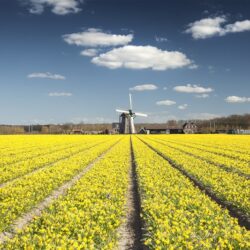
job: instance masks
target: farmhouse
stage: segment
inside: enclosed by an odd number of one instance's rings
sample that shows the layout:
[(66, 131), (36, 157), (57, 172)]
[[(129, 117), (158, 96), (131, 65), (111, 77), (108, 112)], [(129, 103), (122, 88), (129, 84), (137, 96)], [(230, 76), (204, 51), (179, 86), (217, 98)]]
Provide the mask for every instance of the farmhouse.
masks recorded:
[(197, 133), (198, 128), (196, 124), (193, 122), (187, 122), (183, 124), (183, 132), (186, 134), (192, 134)]

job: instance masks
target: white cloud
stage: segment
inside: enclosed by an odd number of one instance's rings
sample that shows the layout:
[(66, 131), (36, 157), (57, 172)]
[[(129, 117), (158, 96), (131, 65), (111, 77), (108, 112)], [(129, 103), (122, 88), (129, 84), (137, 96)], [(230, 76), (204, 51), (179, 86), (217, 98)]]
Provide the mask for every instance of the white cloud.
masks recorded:
[(193, 38), (196, 39), (202, 39), (214, 36), (214, 35), (218, 35), (220, 34), (222, 29), (221, 26), (222, 23), (226, 22), (226, 20), (224, 16), (221, 17), (209, 18), (202, 19), (189, 24), (188, 27), (188, 29), (184, 32), (189, 33), (191, 33)]
[(64, 76), (57, 74), (53, 74), (49, 72), (42, 73), (40, 72), (35, 72), (30, 74), (26, 77), (31, 78), (44, 78), (56, 80), (64, 80), (66, 79), (65, 76)]
[(72, 93), (66, 92), (50, 92), (48, 95), (51, 97), (68, 97), (72, 96)]
[(79, 53), (83, 56), (93, 57), (96, 56), (99, 50), (95, 49), (86, 49), (80, 52), (82, 53)]
[(85, 31), (82, 32), (63, 35), (63, 37), (64, 41), (71, 45), (84, 46), (94, 47), (101, 46), (112, 46), (125, 45), (131, 42), (133, 38), (133, 34), (123, 35), (118, 35), (114, 34), (106, 33), (99, 29), (90, 28)]
[(229, 24), (225, 26), (225, 33), (235, 33), (239, 32), (250, 31), (250, 20), (246, 20), (242, 21), (238, 21), (232, 24)]
[(184, 105), (180, 105), (179, 104), (178, 109), (183, 110), (187, 109), (188, 105), (189, 104), (182, 104)]
[(156, 36), (155, 37), (156, 42), (167, 42), (168, 40), (168, 39), (164, 37), (160, 37)]
[(187, 85), (181, 86), (175, 86), (173, 89), (178, 92), (189, 93), (208, 93), (213, 91), (213, 89), (211, 88), (205, 88), (198, 85), (194, 85), (188, 84)]
[(98, 55), (100, 56), (92, 58), (92, 63), (112, 69), (120, 68), (139, 69), (144, 69), (163, 70), (181, 68), (192, 64), (192, 61), (186, 57), (186, 55), (180, 52), (176, 51), (164, 51), (152, 46), (140, 46), (129, 45), (122, 47), (113, 49), (106, 53)]
[(26, 0), (26, 2), (30, 7), (29, 9), (30, 13), (35, 14), (40, 14), (44, 12), (45, 7), (51, 7), (54, 14), (61, 15), (65, 15), (71, 13), (77, 13), (82, 10), (77, 6), (84, 1), (82, 0)]
[(157, 100), (156, 105), (162, 106), (160, 105), (170, 106), (176, 104), (176, 102), (171, 100), (160, 100), (162, 101), (158, 101)]
[(135, 91), (142, 91), (151, 90), (155, 90), (159, 88), (155, 85), (153, 84), (144, 84), (142, 85), (137, 85), (133, 87), (132, 87), (128, 90)]
[(194, 22), (189, 24), (187, 30), (186, 28), (185, 33), (190, 33), (194, 39), (203, 39), (215, 36), (222, 36), (230, 33), (234, 33), (246, 31), (250, 31), (250, 20), (238, 21), (234, 23), (225, 25), (222, 27), (223, 24), (227, 21), (225, 16), (217, 16), (219, 17), (209, 18), (205, 18)]
[(225, 100), (226, 102), (231, 103), (243, 103), (250, 102), (250, 97), (246, 97), (232, 96), (228, 96)]
[(221, 115), (209, 113), (191, 113), (187, 115), (188, 120), (189, 119), (198, 120), (207, 120), (216, 118), (221, 117)]
[(195, 95), (196, 98), (208, 98), (209, 96), (209, 94), (202, 94), (198, 95)]

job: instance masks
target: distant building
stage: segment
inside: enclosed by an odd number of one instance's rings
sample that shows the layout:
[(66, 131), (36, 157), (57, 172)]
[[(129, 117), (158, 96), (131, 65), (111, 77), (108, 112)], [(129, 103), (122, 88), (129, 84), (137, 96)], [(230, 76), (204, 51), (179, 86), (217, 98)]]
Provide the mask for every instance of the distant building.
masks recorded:
[(180, 128), (176, 127), (178, 128), (173, 128), (167, 129), (167, 134), (183, 134), (184, 132), (182, 128)]
[(119, 122), (113, 122), (112, 124), (112, 128), (108, 130), (110, 131), (107, 133), (112, 134), (119, 134), (120, 130), (120, 126)]
[(143, 127), (145, 128), (141, 128), (139, 132), (139, 134), (165, 134), (167, 133), (166, 128), (157, 128)]
[(83, 131), (79, 129), (75, 129), (71, 131), (70, 134), (83, 134)]
[(142, 129), (138, 132), (141, 134), (183, 134), (183, 129), (178, 127), (173, 128), (169, 128), (165, 125), (157, 125), (159, 126), (155, 126), (149, 127), (151, 126), (145, 126), (147, 127), (141, 128)]
[(83, 131), (83, 134), (88, 135), (93, 135), (104, 134), (104, 131), (98, 130), (99, 131), (95, 130), (97, 131), (93, 130), (88, 131), (87, 130)]
[(229, 132), (225, 129), (216, 129), (214, 132), (214, 133), (219, 134), (226, 134)]
[(186, 134), (192, 134), (197, 133), (198, 129), (197, 125), (193, 122), (187, 122), (183, 124), (183, 132)]
[(250, 134), (250, 130), (236, 129), (230, 129), (226, 132), (229, 134)]
[(139, 131), (138, 133), (141, 134), (149, 134), (149, 131), (144, 127), (142, 127)]
[(250, 130), (237, 129), (237, 133), (235, 134), (250, 134)]
[(185, 134), (192, 134), (197, 133), (198, 129), (197, 125), (193, 122), (187, 122), (182, 125), (177, 124), (169, 125), (165, 124), (152, 126), (146, 126), (140, 129), (139, 133), (142, 134)]
[(118, 123), (112, 123), (112, 128), (109, 132), (111, 133), (109, 134), (118, 134), (120, 131), (120, 124)]

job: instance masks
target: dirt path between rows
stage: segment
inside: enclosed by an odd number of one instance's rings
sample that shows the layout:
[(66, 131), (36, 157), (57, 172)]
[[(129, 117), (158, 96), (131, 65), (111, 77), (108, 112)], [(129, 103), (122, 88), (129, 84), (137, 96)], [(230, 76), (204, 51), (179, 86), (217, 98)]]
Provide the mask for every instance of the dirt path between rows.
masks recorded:
[(141, 202), (138, 184), (138, 179), (136, 171), (136, 167), (133, 149), (132, 140), (130, 137), (131, 158), (130, 163), (131, 161), (131, 166), (129, 174), (129, 183), (127, 195), (126, 211), (127, 211), (125, 222), (118, 231), (120, 235), (120, 239), (118, 243), (118, 250), (136, 250), (147, 249), (143, 244), (142, 240), (143, 232), (143, 223), (140, 216), (141, 212)]

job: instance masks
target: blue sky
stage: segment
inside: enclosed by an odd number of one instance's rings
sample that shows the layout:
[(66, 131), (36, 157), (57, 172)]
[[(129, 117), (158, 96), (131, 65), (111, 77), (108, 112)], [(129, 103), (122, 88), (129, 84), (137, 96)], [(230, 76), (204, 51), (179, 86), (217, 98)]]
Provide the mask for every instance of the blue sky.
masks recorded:
[(132, 92), (135, 111), (149, 114), (148, 118), (136, 118), (136, 122), (164, 122), (169, 119), (204, 119), (233, 114), (249, 113), (250, 101), (250, 48), (250, 2), (246, 0), (214, 1), (203, 1), (129, 0), (62, 0), (0, 0), (0, 28), (1, 32), (0, 47), (0, 124), (58, 123), (71, 122), (110, 122), (119, 120), (114, 108), (128, 108), (128, 93)]

